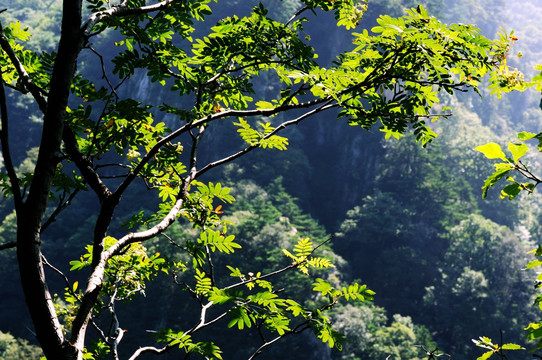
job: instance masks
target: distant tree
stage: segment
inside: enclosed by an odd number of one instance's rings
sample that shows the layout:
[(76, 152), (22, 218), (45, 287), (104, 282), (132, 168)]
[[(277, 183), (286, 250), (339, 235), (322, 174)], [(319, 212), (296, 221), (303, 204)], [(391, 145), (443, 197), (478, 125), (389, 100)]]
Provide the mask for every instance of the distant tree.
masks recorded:
[[(361, 20), (367, 4), (361, 0), (302, 0), (302, 6), (284, 22), (272, 20), (262, 2), (241, 18), (233, 14), (207, 26), (211, 0), (117, 1), (87, 0), (63, 0), (60, 38), (56, 52), (37, 53), (24, 47), (31, 34), (18, 20), (1, 29), (0, 138), (4, 166), (0, 185), (5, 196), (12, 198), (17, 218), (16, 241), (1, 244), (1, 248), (16, 247), (21, 284), (39, 342), (48, 360), (95, 358), (108, 354), (118, 360), (124, 320), (117, 315), (115, 304), (132, 300), (160, 271), (186, 275), (179, 284), (195, 298), (194, 325), (187, 329), (156, 328), (156, 340), (164, 345), (147, 346), (143, 344), (128, 358), (135, 359), (146, 353), (162, 354), (177, 346), (188, 354), (220, 359), (222, 355), (211, 334), (201, 339), (202, 330), (228, 319), (230, 327), (258, 329), (261, 342), (249, 359), (285, 336), (310, 329), (330, 347), (339, 346), (342, 338), (331, 326), (325, 311), (340, 300), (365, 300), (374, 294), (363, 285), (354, 284), (337, 287), (321, 278), (313, 280), (313, 290), (319, 295), (310, 307), (283, 296), (270, 282), (272, 276), (296, 268), (307, 274), (310, 268), (331, 267), (330, 261), (315, 254), (319, 246), (304, 238), (285, 254), (289, 259), (288, 266), (270, 273), (242, 272), (235, 263), (227, 267), (228, 281), (218, 281), (225, 268), (215, 268), (214, 252), (231, 253), (240, 247), (228, 231), (230, 223), (222, 217), (222, 205), (234, 201), (227, 187), (203, 179), (210, 171), (260, 148), (286, 150), (289, 141), (278, 132), (322, 112), (337, 112), (350, 125), (368, 129), (375, 125), (388, 137), (398, 137), (410, 128), (424, 145), (437, 136), (425, 122), (450, 114), (446, 108), (439, 115), (430, 112), (440, 92), (476, 90), (483, 75), (503, 64), (510, 40), (489, 41), (470, 25), (444, 25), (419, 6), (400, 18), (381, 17), (371, 32), (352, 33), (352, 50), (337, 55), (334, 66), (323, 68), (303, 31), (304, 14), (321, 10), (333, 12), (338, 25), (353, 30)], [(86, 284), (80, 286), (47, 260), (42, 251), (42, 234), (61, 216), (69, 216), (67, 209), (85, 190), (93, 194), (98, 211), (88, 219), (94, 223), (84, 255), (70, 263), (72, 270), (88, 270)], [(10, 102), (11, 96), (29, 94), (42, 113), (42, 134), (33, 171), (20, 170), (13, 161), (10, 141)], [(143, 244), (160, 235), (180, 217), (189, 222), (199, 233), (175, 244), (189, 259), (167, 260), (158, 253), (147, 252)], [(198, 156), (204, 148), (221, 149), (210, 133), (224, 122), (240, 135), (238, 149), (205, 163)], [(125, 199), (141, 196), (138, 181), (157, 192), (158, 209), (141, 211), (132, 203), (125, 206)], [(55, 303), (43, 267), (48, 267), (67, 283), (65, 298)], [(157, 87), (169, 88), (178, 98), (170, 103), (145, 104), (146, 93)], [(115, 226), (122, 207), (132, 209), (125, 231)], [(264, 75), (276, 90), (271, 99), (256, 83)], [(83, 73), (82, 54), (92, 60), (99, 74)], [(135, 74), (145, 73), (151, 87), (136, 90)], [(85, 337), (90, 326), (97, 332), (97, 342), (91, 350)], [(93, 44), (100, 39), (111, 41), (102, 54)], [(176, 119), (171, 129), (159, 120), (167, 116)], [(71, 224), (64, 232), (81, 231), (78, 224)]]
[(373, 305), (361, 304), (347, 304), (343, 306), (338, 306), (332, 313), (333, 320), (338, 330), (345, 334), (348, 340), (345, 344), (342, 353), (338, 354), (337, 358), (346, 360), (369, 359), (377, 359), (389, 357), (396, 359), (406, 359), (410, 360), (426, 358), (426, 350), (434, 351), (436, 346), (432, 339), (428, 330), (423, 326), (415, 325), (410, 317), (395, 314), (389, 322), (384, 309)]
[(528, 284), (531, 273), (523, 270), (529, 244), (519, 238), (509, 228), (497, 224), (478, 215), (473, 214), (451, 229), (448, 234), (450, 245), (441, 261), (436, 265), (440, 270), (441, 275), (434, 285), (428, 287), (424, 298), (427, 316), (426, 323), (441, 340), (438, 345), (453, 354), (468, 354), (465, 359), (472, 357), (472, 350), (468, 349), (470, 339), (478, 337), (481, 331), (490, 331), (493, 335), (498, 334), (499, 329), (505, 330), (507, 341), (521, 342), (522, 338), (520, 329), (509, 328), (509, 324), (517, 324), (533, 315), (532, 302), (533, 291)]
[(22, 359), (35, 360), (39, 360), (43, 354), (41, 350), (38, 346), (34, 345), (30, 345), (27, 340), (18, 339), (8, 333), (0, 332), (0, 358), (4, 360), (18, 360)]
[[(428, 149), (421, 149), (412, 137), (397, 142), (386, 143), (373, 192), (362, 199), (361, 204), (348, 211), (334, 242), (334, 249), (350, 263), (354, 277), (358, 277), (371, 284), (373, 289), (378, 293), (378, 303), (393, 313), (415, 315), (421, 307), (425, 287), (430, 285), (439, 274), (437, 263), (442, 259), (449, 243), (446, 237), (446, 231), (471, 213), (478, 211), (469, 184), (449, 170), (453, 162), (445, 157), (448, 149), (442, 146), (442, 142), (435, 143)], [(397, 301), (397, 292), (399, 288), (404, 301)], [(411, 272), (417, 276), (403, 276)]]

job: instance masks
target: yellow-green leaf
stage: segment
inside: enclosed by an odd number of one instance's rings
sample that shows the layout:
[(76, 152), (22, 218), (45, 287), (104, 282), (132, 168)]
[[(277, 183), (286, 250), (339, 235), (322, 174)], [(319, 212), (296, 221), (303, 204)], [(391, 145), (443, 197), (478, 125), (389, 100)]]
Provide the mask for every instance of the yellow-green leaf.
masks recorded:
[(517, 163), (520, 158), (524, 156), (528, 149), (527, 145), (523, 144), (518, 144), (508, 143), (508, 148), (512, 155), (515, 163)]
[(495, 143), (487, 143), (489, 144), (482, 145), (475, 148), (475, 150), (476, 150), (484, 154), (487, 158), (492, 159), (499, 159), (506, 160), (506, 156), (499, 145)]
[(486, 352), (476, 359), (479, 360), (485, 360), (489, 358), (494, 352), (492, 351), (488, 351)]

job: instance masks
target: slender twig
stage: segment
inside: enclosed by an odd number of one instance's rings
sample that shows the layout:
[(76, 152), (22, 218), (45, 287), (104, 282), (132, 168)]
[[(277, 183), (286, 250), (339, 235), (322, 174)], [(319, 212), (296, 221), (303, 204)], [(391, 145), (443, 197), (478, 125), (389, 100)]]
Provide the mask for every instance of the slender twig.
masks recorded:
[(47, 227), (53, 223), (56, 219), (59, 214), (69, 206), (77, 194), (82, 189), (78, 188), (73, 191), (69, 196), (67, 200), (60, 203), (49, 217), (43, 224), (40, 230), (40, 233), (43, 233)]
[(296, 58), (292, 56), (292, 58), (281, 60), (257, 61), (253, 63), (244, 65), (236, 68), (224, 69), (206, 81), (204, 85), (208, 85), (217, 80), (222, 76), (227, 74), (232, 73), (238, 72), (245, 69), (255, 67), (259, 67), (260, 65), (279, 64), (285, 64), (289, 66), (294, 69), (300, 70), (301, 71), (302, 69), (295, 66), (290, 62)]
[(125, 174), (113, 175), (101, 175), (100, 177), (103, 179), (117, 179), (121, 178), (123, 179), (129, 176), (129, 173)]
[(104, 61), (103, 56), (96, 51), (93, 47), (89, 46), (88, 49), (92, 52), (99, 58), (101, 66), (102, 74), (102, 79), (104, 79), (107, 83), (112, 92), (116, 99), (118, 101), (119, 97), (114, 86), (111, 83), (107, 74)]
[(293, 14), (289, 20), (285, 23), (285, 26), (287, 26), (292, 22), (299, 16), (304, 12), (310, 8), (308, 6), (304, 6)]
[(157, 355), (166, 353), (168, 351), (173, 348), (169, 344), (161, 348), (151, 347), (153, 346), (142, 347), (135, 351), (131, 357), (130, 356), (129, 360), (133, 360), (137, 359), (140, 355), (147, 353), (157, 354)]
[(206, 258), (209, 268), (209, 274), (208, 274), (211, 281), (211, 286), (215, 287), (215, 276), (214, 265), (212, 260), (211, 253), (210, 249), (208, 245), (205, 246)]
[(310, 319), (308, 319), (297, 325), (294, 329), (276, 337), (271, 340), (266, 342), (259, 347), (247, 360), (251, 360), (255, 358), (261, 354), (265, 348), (266, 348), (285, 337), (293, 334), (297, 334), (301, 333), (309, 328), (310, 328), (309, 325)]
[(119, 163), (110, 163), (108, 164), (97, 164), (95, 167), (96, 169), (108, 167), (119, 167), (127, 169), (131, 169), (131, 166), (125, 164)]
[(64, 281), (67, 287), (67, 291), (79, 302), (81, 301), (80, 297), (73, 291), (73, 289), (72, 285), (66, 275), (60, 270), (48, 262), (46, 258), (42, 253), (41, 256), (44, 265), (48, 267), (60, 276)]
[(516, 169), (525, 177), (530, 180), (534, 181), (536, 186), (541, 183), (542, 183), (542, 180), (537, 176), (531, 172), (525, 164), (520, 159), (519, 164), (523, 167), (516, 166)]
[(334, 235), (331, 235), (324, 241), (316, 246), (311, 252), (303, 261), (299, 262), (295, 262), (289, 265), (282, 268), (266, 274), (262, 275), (259, 277), (241, 281), (223, 288), (221, 290), (227, 290), (241, 286), (255, 281), (264, 279), (272, 277), (278, 275), (287, 271), (293, 268), (296, 268), (303, 264), (307, 262), (314, 253), (321, 247), (332, 240), (334, 237)]
[[(271, 132), (263, 137), (262, 136), (262, 140), (267, 139), (274, 135), (281, 130), (287, 127), (292, 125), (297, 124), (304, 119), (318, 113), (338, 106), (338, 104), (333, 104), (331, 99), (329, 101), (314, 109), (296, 118), (289, 121), (284, 122), (278, 126)], [(254, 145), (251, 145), (233, 154), (208, 164), (196, 172), (196, 178), (213, 168), (224, 164), (232, 161), (242, 156), (258, 147), (258, 143)]]
[(90, 322), (94, 328), (99, 334), (101, 339), (105, 342), (107, 342), (107, 337), (103, 331), (96, 323), (92, 317), (90, 320)]

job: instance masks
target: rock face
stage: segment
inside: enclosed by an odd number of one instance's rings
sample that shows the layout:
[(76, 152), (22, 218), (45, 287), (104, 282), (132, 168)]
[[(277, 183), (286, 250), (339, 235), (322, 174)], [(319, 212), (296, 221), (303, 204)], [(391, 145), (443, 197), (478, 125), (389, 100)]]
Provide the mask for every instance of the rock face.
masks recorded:
[[(373, 186), (378, 166), (384, 152), (381, 141), (381, 137), (377, 130), (366, 131), (360, 128), (356, 129), (348, 126), (344, 121), (334, 119), (334, 114), (329, 114), (327, 119), (320, 118), (303, 125), (308, 128), (303, 130), (307, 134), (299, 146), (307, 158), (312, 170), (311, 178), (308, 182), (307, 192), (311, 195), (304, 200), (309, 204), (307, 210), (327, 227), (334, 227), (346, 211), (361, 201), (362, 197), (370, 193)], [(337, 214), (337, 218), (330, 218), (328, 214)]]

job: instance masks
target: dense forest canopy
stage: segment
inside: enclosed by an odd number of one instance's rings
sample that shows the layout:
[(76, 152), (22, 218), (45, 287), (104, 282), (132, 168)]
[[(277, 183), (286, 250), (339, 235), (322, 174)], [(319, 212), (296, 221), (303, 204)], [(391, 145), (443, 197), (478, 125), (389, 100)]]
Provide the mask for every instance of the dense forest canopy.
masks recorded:
[[(532, 191), (539, 182), (535, 150), (524, 151), (523, 142), (541, 139), (538, 76), (540, 30), (536, 23), (542, 7), (537, 1), (491, 1), (329, 0), (210, 1), (5, 1), (1, 5), (0, 63), (3, 82), (0, 91), (2, 163), (0, 218), (1, 275), (0, 358), (27, 358), (72, 359), (201, 358), (419, 359), (448, 354), (454, 359), (470, 359), (483, 353), (471, 340), (487, 350), (485, 358), (503, 351), (541, 346), (524, 341), (541, 339), (536, 281), (538, 262), (526, 253), (539, 243), (542, 198)], [(484, 155), (508, 166), (506, 174), (490, 175), (497, 169)], [(532, 87), (538, 91), (512, 92)]]

